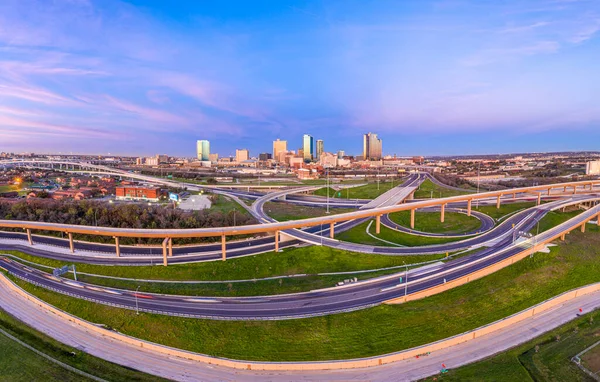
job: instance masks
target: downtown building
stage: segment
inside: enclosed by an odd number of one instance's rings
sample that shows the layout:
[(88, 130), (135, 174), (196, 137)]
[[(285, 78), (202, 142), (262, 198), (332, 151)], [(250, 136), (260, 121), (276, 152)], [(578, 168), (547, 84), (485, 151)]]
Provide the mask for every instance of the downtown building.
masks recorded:
[(210, 159), (210, 144), (208, 140), (198, 140), (197, 143), (197, 159), (200, 161), (209, 161)]
[(303, 137), (303, 139), (302, 154), (305, 161), (312, 161), (314, 156), (314, 139), (311, 135), (305, 134)]
[(324, 141), (319, 139), (319, 140), (316, 141), (316, 159), (317, 161), (320, 160), (321, 156), (324, 152)]
[(382, 159), (382, 141), (378, 138), (377, 134), (369, 132), (368, 134), (364, 134), (363, 139), (363, 159), (368, 160), (377, 161)]
[(275, 140), (277, 141), (273, 141), (273, 154), (272, 158), (279, 162), (281, 161), (280, 156), (281, 153), (286, 153), (287, 151), (287, 141), (282, 141), (279, 139)]

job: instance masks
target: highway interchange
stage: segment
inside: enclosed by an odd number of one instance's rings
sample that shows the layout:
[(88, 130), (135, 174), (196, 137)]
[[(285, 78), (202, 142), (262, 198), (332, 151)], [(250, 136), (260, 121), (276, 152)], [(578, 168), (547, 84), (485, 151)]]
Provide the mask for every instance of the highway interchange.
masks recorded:
[[(465, 255), (384, 276), (302, 293), (248, 297), (216, 297), (155, 294), (100, 286), (51, 275), (13, 257), (0, 256), (0, 266), (14, 276), (32, 284), (69, 296), (115, 307), (167, 315), (218, 320), (281, 320), (320, 316), (368, 308), (379, 304), (401, 302), (413, 296), (480, 273), (539, 250), (548, 243), (600, 217), (600, 195), (591, 183), (573, 183), (564, 186), (564, 193), (536, 188), (533, 195), (529, 189), (510, 190), (503, 194), (477, 195), (480, 206), (538, 200), (537, 206), (520, 210), (497, 221), (471, 208), (471, 201), (461, 197), (438, 199), (431, 202), (412, 200), (412, 195), (426, 178), (439, 186), (444, 186), (428, 174), (410, 174), (403, 182), (372, 201), (333, 199), (300, 194), (305, 191), (311, 192), (321, 186), (286, 188), (266, 193), (240, 189), (210, 189), (234, 200), (251, 213), (265, 230), (250, 227), (238, 228), (227, 227), (222, 230), (246, 229), (263, 235), (242, 240), (221, 241), (214, 244), (175, 246), (169, 264), (221, 260), (224, 248), (228, 259), (258, 254), (300, 245), (320, 245), (349, 251), (394, 256), (453, 253), (468, 251)], [(517, 344), (532, 336), (531, 329), (521, 334), (512, 333), (508, 342), (502, 333), (484, 336), (467, 344), (436, 352), (429, 363), (400, 362), (378, 367), (374, 375), (362, 369), (353, 370), (317, 371), (299, 374), (288, 372), (275, 373), (245, 372), (242, 379), (269, 378), (274, 380), (321, 379), (362, 379), (370, 374), (376, 380), (416, 379), (436, 374), (436, 359), (448, 363), (453, 367), (474, 361), (471, 348), (482, 354), (493, 354), (510, 343)], [(69, 240), (33, 234), (33, 246), (28, 244), (27, 233), (0, 231), (0, 250), (15, 250), (68, 263), (79, 262), (94, 264), (139, 266), (157, 264), (164, 255), (162, 248), (120, 245), (121, 257), (115, 256), (113, 245), (77, 241), (75, 253), (69, 252)], [(334, 225), (337, 234), (375, 218), (385, 227), (408, 234), (436, 237), (460, 237), (459, 241), (418, 247), (378, 246), (340, 241), (329, 236)], [(452, 234), (422, 232), (396, 224), (388, 215), (402, 205), (408, 212), (412, 206), (418, 206), (419, 212), (437, 214), (448, 212), (468, 214), (480, 220), (481, 226), (475, 231)], [(196, 380), (192, 374), (218, 381), (232, 375), (233, 370), (149, 353), (149, 349), (142, 349), (136, 368), (179, 380)], [(336, 214), (303, 220), (311, 224), (278, 223), (265, 212), (265, 203), (284, 202), (307, 206), (325, 206), (357, 209), (355, 213)], [(536, 235), (520, 235), (525, 232), (535, 232), (535, 227), (548, 212), (583, 203), (587, 209), (565, 222)], [(87, 330), (78, 337), (87, 335), (94, 345), (89, 348), (103, 358), (122, 364), (121, 357), (114, 358), (98, 349), (126, 349), (121, 343), (92, 336)], [(12, 309), (17, 306), (33, 311), (25, 300), (18, 301), (6, 293), (4, 301), (14, 300), (6, 308), (23, 317), (25, 321), (43, 330), (46, 314), (35, 313), (39, 320), (27, 320), (27, 313)], [(566, 320), (565, 312), (558, 312), (544, 324), (551, 328)], [(183, 361), (184, 374), (173, 372), (171, 365)], [(142, 176), (146, 182), (170, 185), (165, 180)], [(149, 366), (147, 356), (164, 365), (160, 370)], [(52, 224), (31, 222), (31, 229), (42, 229)], [(102, 227), (89, 227), (107, 235), (111, 229)], [(203, 186), (184, 184), (189, 190), (201, 190)], [(114, 170), (109, 168), (89, 170), (115, 174)], [(276, 242), (273, 232), (288, 239)], [(56, 330), (50, 335), (55, 338), (64, 331)], [(63, 335), (65, 343), (71, 343), (72, 337)], [(241, 199), (254, 200), (249, 207)], [(67, 233), (72, 227), (57, 227)], [(55, 328), (62, 323), (53, 322), (50, 327)], [(163, 230), (157, 238), (171, 232)], [(332, 223), (332, 217), (343, 218)], [(567, 187), (573, 187), (573, 192), (567, 192)], [(127, 235), (136, 230), (124, 230)], [(595, 301), (593, 295), (585, 301)]]
[[(232, 298), (157, 295), (105, 288), (54, 277), (6, 258), (1, 261), (0, 265), (14, 275), (27, 281), (64, 294), (105, 304), (144, 311), (203, 318), (237, 320), (275, 320), (324, 315), (366, 308), (434, 287), (483, 269), (521, 252), (536, 243), (518, 240), (515, 231), (527, 232), (532, 229), (547, 212), (566, 206), (599, 199), (597, 195), (576, 194), (558, 197), (558, 199), (514, 214), (492, 229), (489, 219), (481, 218), (484, 223), (481, 234), (450, 243), (417, 247), (397, 247), (375, 246), (341, 241), (329, 238), (329, 223), (324, 228), (313, 226), (303, 230), (289, 229), (280, 231), (294, 240), (279, 243), (280, 247), (296, 245), (302, 242), (328, 246), (349, 251), (399, 256), (421, 254), (437, 254), (481, 248), (467, 256), (445, 262), (440, 262), (428, 267), (395, 274), (322, 290), (284, 295)], [(4, 244), (0, 249), (19, 249), (31, 254), (67, 261), (75, 260), (97, 264), (115, 264), (144, 265), (156, 263), (150, 248), (122, 247), (123, 257), (74, 255), (60, 253), (19, 244), (13, 245)], [(429, 175), (412, 174), (401, 184), (372, 201), (361, 205), (360, 210), (383, 208), (396, 205), (409, 197)], [(170, 263), (213, 260), (219, 259), (220, 244), (175, 247)], [(287, 189), (261, 195), (253, 193), (254, 203), (248, 209), (262, 224), (278, 224), (264, 212), (264, 203), (285, 198), (290, 194), (315, 190), (317, 186)], [(274, 240), (271, 236), (241, 241), (232, 241), (227, 244), (230, 258), (274, 250)], [(536, 242), (542, 242), (566, 230), (571, 230), (596, 217), (600, 211), (600, 207), (593, 207), (570, 220), (568, 227), (556, 227), (536, 237)], [(336, 227), (337, 232), (359, 225), (369, 218), (357, 218), (338, 223)], [(78, 243), (78, 250), (105, 251), (109, 246), (100, 244)], [(55, 245), (64, 245), (64, 240), (36, 237), (35, 241)], [(463, 201), (455, 203), (449, 201), (449, 211), (464, 205)], [(3, 233), (0, 237), (22, 238), (21, 234)], [(235, 190), (233, 197), (244, 197), (244, 191)], [(309, 203), (316, 203), (320, 199), (310, 196)], [(302, 203), (307, 200), (297, 196), (295, 202)], [(383, 225), (390, 224), (389, 218), (383, 218)], [(227, 195), (229, 190), (218, 190)], [(492, 197), (488, 202), (496, 202)]]

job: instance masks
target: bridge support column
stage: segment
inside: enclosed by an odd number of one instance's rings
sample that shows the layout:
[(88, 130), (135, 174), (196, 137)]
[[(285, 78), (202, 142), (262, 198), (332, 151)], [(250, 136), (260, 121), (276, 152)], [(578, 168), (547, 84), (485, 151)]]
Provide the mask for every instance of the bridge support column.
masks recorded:
[(564, 186), (563, 193), (566, 193), (567, 189), (567, 186)]
[(542, 192), (538, 193), (537, 202), (538, 207), (541, 203), (541, 193)]
[(116, 255), (118, 257), (120, 257), (120, 250), (119, 237), (117, 236), (114, 237), (115, 241)]
[(547, 195), (550, 195), (551, 193), (551, 188), (548, 188), (547, 191)]
[(467, 215), (470, 216), (471, 216), (472, 204), (472, 199), (470, 199), (468, 200), (467, 211)]
[(585, 233), (587, 221), (584, 221), (582, 225), (581, 226), (581, 232), (584, 233)]
[(275, 241), (275, 252), (279, 252), (279, 237), (280, 233), (279, 231), (275, 231), (274, 239)]
[(498, 210), (499, 209), (501, 205), (501, 195), (498, 195), (497, 200), (496, 206)]
[(163, 255), (163, 265), (166, 266), (168, 265), (167, 253), (168, 253), (167, 249), (167, 245), (169, 238), (165, 238), (162, 243)]
[(26, 229), (28, 241), (30, 243), (28, 244), (34, 246), (32, 239), (31, 231), (30, 229)]
[(577, 186), (573, 186), (573, 194), (576, 194), (576, 190)]
[(335, 223), (333, 222), (331, 223), (330, 224), (330, 238), (333, 239), (334, 239), (335, 234), (334, 229)]
[(221, 245), (222, 257), (222, 261), (226, 261), (226, 236), (224, 235), (222, 235), (221, 240)]
[(411, 229), (414, 229), (415, 225), (415, 209), (411, 209), (410, 225)]
[(168, 256), (171, 257), (173, 256), (173, 242), (172, 238), (169, 238), (168, 243)]
[(512, 199), (516, 199), (516, 193), (513, 193), (512, 195)]
[(71, 253), (74, 253), (75, 251), (74, 246), (73, 237), (71, 232), (68, 232), (68, 234), (70, 249)]
[(441, 209), (440, 222), (443, 223), (445, 219), (445, 210), (446, 204), (442, 204), (441, 207)]
[(381, 219), (381, 215), (377, 215), (376, 218), (376, 234), (380, 234)]
[(560, 236), (560, 240), (563, 241), (565, 240), (565, 234), (563, 234)]

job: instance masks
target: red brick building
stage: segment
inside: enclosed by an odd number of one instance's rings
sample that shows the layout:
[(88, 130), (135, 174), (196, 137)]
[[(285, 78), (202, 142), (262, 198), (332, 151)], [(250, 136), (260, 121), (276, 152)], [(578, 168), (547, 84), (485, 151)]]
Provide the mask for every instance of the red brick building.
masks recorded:
[(116, 199), (125, 200), (142, 200), (153, 201), (157, 202), (161, 196), (161, 192), (160, 188), (156, 187), (148, 187), (126, 186), (116, 187)]

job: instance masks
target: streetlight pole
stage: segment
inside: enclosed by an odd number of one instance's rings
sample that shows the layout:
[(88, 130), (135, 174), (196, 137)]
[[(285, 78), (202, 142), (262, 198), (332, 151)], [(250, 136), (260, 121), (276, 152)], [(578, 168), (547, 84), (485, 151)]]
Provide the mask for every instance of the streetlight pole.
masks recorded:
[(135, 300), (136, 304), (136, 314), (139, 315), (138, 297), (138, 293), (139, 289), (141, 286), (141, 285), (136, 288)]
[(326, 201), (327, 207), (326, 213), (328, 214), (330, 213), (329, 208), (329, 195), (330, 191), (329, 182), (329, 171), (328, 169), (326, 170), (327, 174), (327, 197)]
[(233, 209), (234, 215), (233, 213), (234, 221), (234, 228), (236, 225), (236, 211), (237, 211), (235, 207), (234, 206), (234, 211)]
[[(480, 192), (480, 169), (481, 161), (479, 161), (478, 164), (477, 181), (477, 194), (481, 193)], [(476, 208), (478, 208), (478, 205), (479, 201), (477, 198), (476, 203)]]

